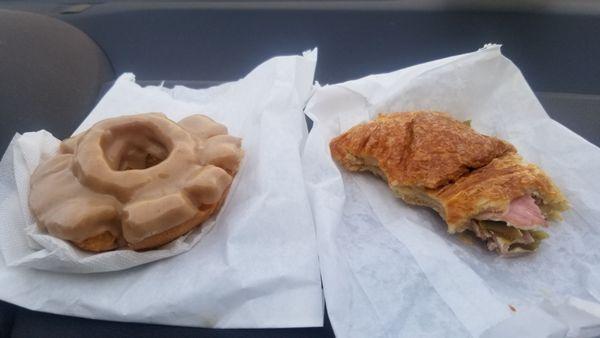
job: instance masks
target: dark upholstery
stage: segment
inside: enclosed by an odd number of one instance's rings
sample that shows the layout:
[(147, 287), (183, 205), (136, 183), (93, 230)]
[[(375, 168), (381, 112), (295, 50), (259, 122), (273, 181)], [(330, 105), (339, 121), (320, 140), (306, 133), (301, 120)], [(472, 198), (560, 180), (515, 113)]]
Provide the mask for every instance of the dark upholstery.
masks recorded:
[[(20, 307), (10, 305), (0, 301), (0, 337), (26, 338), (37, 337), (58, 337), (62, 338), (75, 337), (108, 337), (112, 338), (145, 337), (151, 338), (166, 337), (200, 337), (223, 338), (277, 338), (281, 337), (288, 338), (330, 338), (334, 337), (332, 328), (327, 316), (325, 316), (324, 328), (267, 329), (212, 329), (157, 325), (93, 320), (31, 311)], [(7, 324), (2, 327), (3, 321)]]
[(16, 307), (10, 304), (0, 301), (0, 338), (9, 337), (12, 328), (15, 315)]
[(0, 149), (4, 150), (15, 132), (21, 132), (46, 129), (61, 138), (70, 134), (81, 120), (88, 114), (96, 101), (98, 92), (103, 82), (113, 79), (113, 72), (110, 64), (103, 52), (88, 36), (76, 28), (59, 20), (37, 14), (16, 11), (0, 10), (0, 116), (2, 120), (0, 124)]

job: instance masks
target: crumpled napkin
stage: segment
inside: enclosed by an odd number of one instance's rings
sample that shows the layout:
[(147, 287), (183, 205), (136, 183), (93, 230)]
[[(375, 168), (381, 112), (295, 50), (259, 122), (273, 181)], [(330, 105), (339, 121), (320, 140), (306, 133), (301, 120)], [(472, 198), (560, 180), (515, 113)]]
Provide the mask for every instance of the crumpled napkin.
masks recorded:
[(307, 134), (302, 109), (311, 92), (316, 59), (316, 49), (301, 56), (276, 57), (260, 65), (241, 80), (208, 89), (196, 90), (185, 88), (142, 87), (136, 84), (134, 74), (123, 74), (76, 131), (83, 131), (99, 120), (115, 116), (160, 111), (176, 121), (192, 113), (202, 113), (228, 126), (230, 134), (243, 138), (244, 160), (231, 188), (226, 202), (218, 214), (201, 228), (159, 249), (143, 252), (120, 250), (97, 254), (86, 253), (37, 229), (27, 207), (29, 175), (41, 160), (55, 152), (59, 141), (44, 131), (16, 135), (0, 163), (0, 286), (0, 299), (35, 310), (100, 319), (194, 326), (234, 328), (322, 326), (323, 304), (313, 222), (302, 176), (300, 148)]
[[(479, 51), (437, 60), (389, 73), (369, 76), (356, 80), (317, 88), (304, 111), (315, 123), (307, 140), (303, 155), (305, 174), (316, 224), (320, 264), (328, 313), (337, 336), (344, 337), (594, 337), (600, 335), (600, 215), (600, 182), (595, 176), (600, 170), (600, 149), (548, 117), (516, 66), (502, 55), (498, 45), (487, 45)], [(511, 141), (527, 161), (538, 164), (547, 171), (572, 203), (573, 208), (564, 214), (565, 220), (549, 227), (550, 238), (544, 242), (536, 253), (513, 259), (502, 258), (478, 245), (469, 245), (446, 233), (446, 226), (439, 216), (427, 208), (410, 206), (395, 198), (385, 182), (368, 174), (347, 173), (331, 160), (328, 144), (331, 139), (358, 123), (367, 121), (382, 113), (415, 110), (446, 111), (461, 120), (471, 120), (475, 130)]]

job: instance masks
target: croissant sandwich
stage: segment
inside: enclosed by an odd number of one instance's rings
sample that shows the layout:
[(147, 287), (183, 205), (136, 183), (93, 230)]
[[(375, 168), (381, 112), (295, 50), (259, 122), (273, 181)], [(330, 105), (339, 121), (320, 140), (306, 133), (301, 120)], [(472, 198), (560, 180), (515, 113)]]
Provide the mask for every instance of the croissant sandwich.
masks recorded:
[(477, 133), (469, 124), (455, 120), (447, 114), (438, 112), (409, 112), (382, 115), (369, 122), (355, 126), (330, 142), (331, 155), (338, 163), (349, 171), (370, 171), (385, 180), (396, 195), (407, 203), (433, 208), (447, 223), (449, 234), (470, 232), (485, 243), (488, 249), (504, 255), (511, 255), (534, 251), (547, 235), (542, 229), (548, 226), (548, 221), (561, 219), (561, 211), (568, 209), (568, 202), (552, 180), (536, 165), (524, 162), (513, 145), (505, 141)]

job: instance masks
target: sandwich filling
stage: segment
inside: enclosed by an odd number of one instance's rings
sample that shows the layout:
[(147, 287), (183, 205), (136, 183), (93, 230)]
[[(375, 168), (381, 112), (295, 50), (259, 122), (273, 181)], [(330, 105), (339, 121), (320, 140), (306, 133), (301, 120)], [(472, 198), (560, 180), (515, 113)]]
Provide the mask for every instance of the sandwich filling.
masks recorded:
[(528, 195), (526, 195), (512, 201), (506, 211), (501, 213), (489, 212), (481, 214), (472, 221), (471, 228), (476, 236), (485, 242), (489, 250), (496, 250), (505, 255), (516, 254), (533, 251), (537, 248), (542, 240), (549, 236), (544, 232), (537, 229), (543, 226), (547, 227), (547, 222), (545, 218), (537, 204), (535, 199)]

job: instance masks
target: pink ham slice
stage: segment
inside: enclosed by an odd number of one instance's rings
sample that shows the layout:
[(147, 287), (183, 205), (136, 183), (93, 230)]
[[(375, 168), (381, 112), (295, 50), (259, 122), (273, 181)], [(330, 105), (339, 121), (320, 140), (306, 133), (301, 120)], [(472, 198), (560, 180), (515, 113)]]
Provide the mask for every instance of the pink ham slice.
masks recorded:
[(477, 219), (486, 220), (504, 221), (517, 228), (524, 230), (532, 230), (536, 228), (540, 225), (546, 225), (546, 221), (535, 201), (531, 196), (527, 195), (516, 199), (511, 202), (507, 210), (503, 213), (485, 213), (478, 216)]

